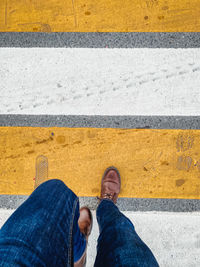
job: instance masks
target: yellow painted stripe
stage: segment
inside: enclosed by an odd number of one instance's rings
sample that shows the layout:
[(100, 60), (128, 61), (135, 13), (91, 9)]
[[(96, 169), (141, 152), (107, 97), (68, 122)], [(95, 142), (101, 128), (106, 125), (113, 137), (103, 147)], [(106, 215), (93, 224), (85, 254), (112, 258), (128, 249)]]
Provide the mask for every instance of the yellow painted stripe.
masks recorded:
[(171, 130), (127, 129), (65, 128), (43, 128), (21, 127), (0, 127), (0, 194), (29, 194), (34, 190), (35, 162), (37, 155), (44, 155), (48, 157), (49, 163), (49, 178), (58, 178), (63, 180), (74, 192), (80, 196), (97, 196), (100, 191), (100, 185), (101, 177), (104, 171), (108, 166), (113, 165), (119, 169), (122, 177), (122, 186), (121, 197), (154, 198), (193, 198), (200, 199), (200, 130)]
[(143, 1), (139, 0), (128, 0), (124, 1), (118, 0), (111, 1), (101, 0), (41, 0), (0, 0), (0, 31), (33, 32), (121, 32), (188, 32), (186, 31), (196, 32), (200, 31), (200, 0), (147, 0)]

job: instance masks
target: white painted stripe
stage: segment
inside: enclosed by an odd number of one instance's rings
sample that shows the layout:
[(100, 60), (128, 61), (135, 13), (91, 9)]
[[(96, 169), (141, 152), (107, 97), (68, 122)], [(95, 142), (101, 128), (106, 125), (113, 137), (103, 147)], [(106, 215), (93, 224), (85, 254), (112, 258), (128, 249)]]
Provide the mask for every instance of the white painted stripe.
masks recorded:
[[(179, 266), (190, 267), (200, 267), (200, 256), (199, 252), (200, 246), (200, 231), (199, 227), (200, 223), (200, 213), (167, 213), (161, 212), (157, 213), (153, 212), (123, 212), (133, 223), (137, 232), (142, 239), (150, 248), (155, 256), (161, 267), (175, 267)], [(98, 235), (98, 227), (94, 212), (93, 211), (94, 220), (93, 229), (89, 239), (87, 261), (87, 267), (92, 267), (96, 256), (96, 247)], [(0, 209), (0, 228), (14, 210), (6, 210)]]
[(200, 115), (200, 49), (122, 49), (46, 48), (0, 48), (0, 114), (47, 114), (98, 115)]

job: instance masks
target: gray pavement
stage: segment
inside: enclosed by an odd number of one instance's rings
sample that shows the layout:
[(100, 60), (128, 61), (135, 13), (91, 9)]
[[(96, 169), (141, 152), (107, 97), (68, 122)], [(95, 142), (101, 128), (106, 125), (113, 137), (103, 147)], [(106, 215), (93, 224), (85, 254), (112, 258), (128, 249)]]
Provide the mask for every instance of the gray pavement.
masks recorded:
[[(157, 199), (137, 198), (119, 198), (117, 205), (121, 211), (138, 211), (142, 212), (155, 211), (160, 212), (158, 211), (169, 212), (195, 212), (200, 211), (200, 200), (190, 199)], [(16, 209), (29, 197), (24, 195), (0, 195), (0, 209)], [(93, 197), (80, 197), (80, 206), (88, 206), (91, 210), (96, 210), (97, 206), (98, 206), (98, 202), (97, 198)]]
[(22, 32), (18, 33), (12, 32), (0, 32), (0, 47), (66, 47), (81, 48), (79, 47), (88, 48), (154, 48), (200, 48), (200, 33), (140, 33), (135, 32), (129, 33), (80, 33), (76, 32), (56, 33), (26, 33)]
[(103, 128), (113, 128), (136, 129), (200, 129), (200, 116), (102, 116), (94, 115), (96, 116), (74, 115), (6, 115), (0, 114), (0, 127), (7, 126), (17, 126), (24, 127), (22, 126), (39, 127), (68, 127), (75, 128), (80, 127)]

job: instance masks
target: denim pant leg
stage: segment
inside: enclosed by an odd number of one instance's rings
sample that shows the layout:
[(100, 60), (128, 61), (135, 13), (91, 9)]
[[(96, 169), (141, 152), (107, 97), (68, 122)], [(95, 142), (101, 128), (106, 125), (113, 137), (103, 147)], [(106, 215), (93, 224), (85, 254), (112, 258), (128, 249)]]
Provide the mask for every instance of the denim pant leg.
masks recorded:
[(54, 267), (67, 266), (73, 266), (74, 258), (74, 251), (76, 259), (80, 257), (85, 249), (86, 242), (78, 227), (79, 209), (79, 204), (78, 197), (60, 180), (49, 180), (38, 187), (30, 196), (10, 217), (1, 228), (0, 233), (0, 266), (6, 267), (19, 266), (50, 266)]
[(102, 200), (98, 207), (97, 212), (97, 219), (99, 226), (100, 235), (98, 239), (97, 251), (97, 255), (94, 267), (108, 267), (106, 266), (115, 267), (150, 267), (159, 266), (155, 258), (150, 250), (144, 243), (137, 234), (131, 221), (121, 213), (115, 204), (110, 200)]

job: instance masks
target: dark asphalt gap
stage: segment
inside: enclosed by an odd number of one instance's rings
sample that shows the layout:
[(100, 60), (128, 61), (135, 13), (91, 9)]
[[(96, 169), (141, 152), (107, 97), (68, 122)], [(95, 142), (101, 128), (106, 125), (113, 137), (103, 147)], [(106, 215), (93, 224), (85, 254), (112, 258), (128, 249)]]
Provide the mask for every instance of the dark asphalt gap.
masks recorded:
[(136, 32), (126, 33), (80, 33), (76, 32), (52, 33), (45, 33), (15, 32), (0, 32), (0, 47), (60, 47), (83, 48), (200, 48), (200, 35), (198, 32), (194, 33), (169, 33), (165, 32), (161, 33), (140, 33)]
[(113, 128), (136, 129), (200, 129), (200, 116), (103, 116), (67, 115), (5, 115), (1, 114), (0, 117), (0, 127), (12, 126), (19, 127), (60, 127), (79, 128), (83, 127), (98, 128)]
[[(200, 200), (190, 199), (154, 199), (140, 198), (142, 199), (136, 198), (119, 198), (117, 204), (120, 210), (125, 211), (140, 211), (145, 212), (149, 211), (180, 212), (191, 212), (200, 211)], [(29, 197), (24, 195), (0, 195), (0, 209), (16, 209)], [(88, 206), (91, 210), (96, 210), (97, 206), (98, 206), (98, 202), (97, 198), (93, 197), (79, 197), (80, 202), (80, 206)]]

